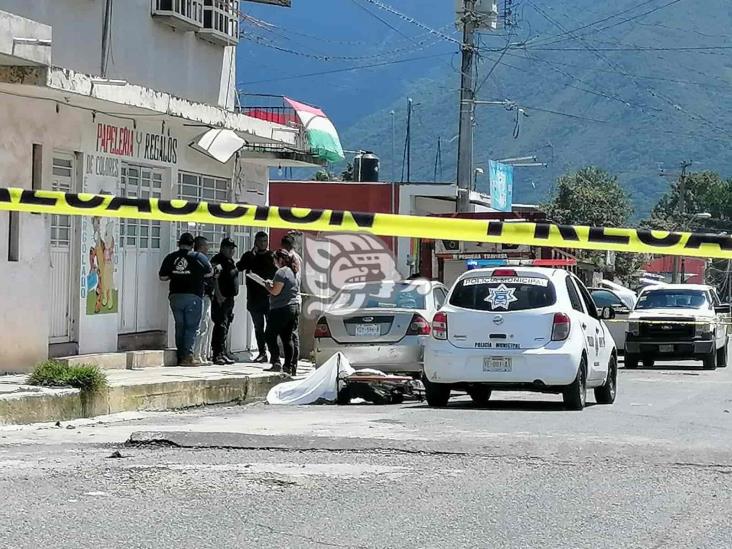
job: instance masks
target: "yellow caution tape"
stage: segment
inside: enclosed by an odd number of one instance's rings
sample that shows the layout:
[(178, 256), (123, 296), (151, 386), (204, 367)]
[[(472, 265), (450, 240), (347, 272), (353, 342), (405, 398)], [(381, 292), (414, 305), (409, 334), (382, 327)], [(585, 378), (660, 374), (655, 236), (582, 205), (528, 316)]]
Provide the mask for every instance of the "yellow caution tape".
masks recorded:
[(35, 213), (128, 218), (177, 222), (211, 223), (315, 231), (371, 233), (375, 235), (554, 247), (563, 248), (678, 255), (732, 259), (732, 236), (726, 235), (642, 230), (629, 228), (576, 226), (524, 222), (516, 223), (484, 220), (429, 217), (360, 212), (205, 202), (118, 197), (108, 195), (80, 194), (41, 190), (35, 191), (16, 188), (0, 188), (0, 209)]

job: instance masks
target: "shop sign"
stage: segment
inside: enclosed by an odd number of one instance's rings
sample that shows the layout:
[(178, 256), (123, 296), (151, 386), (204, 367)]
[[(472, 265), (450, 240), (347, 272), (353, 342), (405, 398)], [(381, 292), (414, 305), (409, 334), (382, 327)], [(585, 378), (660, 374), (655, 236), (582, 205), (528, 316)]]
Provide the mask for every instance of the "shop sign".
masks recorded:
[(96, 135), (96, 153), (144, 161), (150, 161), (171, 164), (177, 164), (177, 155), (178, 139), (164, 133), (152, 133), (127, 127), (104, 123), (98, 123)]

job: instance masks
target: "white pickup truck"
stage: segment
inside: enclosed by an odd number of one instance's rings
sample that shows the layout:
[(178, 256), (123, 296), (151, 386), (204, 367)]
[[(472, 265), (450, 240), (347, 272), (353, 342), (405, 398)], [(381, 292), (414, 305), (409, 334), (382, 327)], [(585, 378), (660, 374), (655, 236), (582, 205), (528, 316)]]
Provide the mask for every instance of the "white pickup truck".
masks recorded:
[(727, 351), (729, 335), (730, 306), (721, 304), (715, 288), (704, 285), (677, 284), (649, 287), (641, 292), (635, 307), (629, 316), (625, 345), (625, 368), (636, 368), (641, 361), (645, 367), (652, 367), (656, 359), (688, 359), (701, 360), (705, 369), (727, 366)]

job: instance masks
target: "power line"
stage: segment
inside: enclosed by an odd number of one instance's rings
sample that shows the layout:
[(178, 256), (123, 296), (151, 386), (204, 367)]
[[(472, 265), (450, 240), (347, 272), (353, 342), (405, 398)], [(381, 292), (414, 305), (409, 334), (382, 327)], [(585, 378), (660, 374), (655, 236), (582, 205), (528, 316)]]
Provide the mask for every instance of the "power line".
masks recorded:
[(398, 11), (392, 7), (378, 0), (364, 0), (367, 2), (381, 9), (399, 17), (403, 20), (409, 23), (417, 26), (448, 41), (460, 45), (462, 48), (464, 45), (461, 41), (454, 38), (426, 25), (417, 20)]
[[(635, 46), (631, 47), (593, 47), (593, 51), (606, 52), (620, 51), (629, 52), (677, 51), (704, 51), (727, 50), (732, 50), (732, 46), (700, 46), (678, 47), (650, 47)], [(528, 47), (533, 51), (559, 51), (563, 52), (578, 51), (584, 51), (588, 48), (564, 48), (558, 47), (554, 48), (546, 47)], [(490, 50), (494, 52), (499, 50)]]
[(444, 52), (435, 54), (375, 63), (358, 65), (322, 71), (301, 74), (253, 81), (239, 82), (238, 85), (250, 85), (275, 82), (293, 80), (339, 73), (387, 66), (443, 57), (448, 55), (452, 56), (456, 52)]
[[(596, 32), (600, 32), (641, 18), (654, 13), (681, 2), (683, 0), (671, 0), (671, 1), (645, 12), (622, 20), (601, 28), (592, 28), (590, 32), (577, 34), (577, 31), (586, 29), (593, 26), (598, 23), (620, 16), (623, 12), (589, 24), (567, 31), (556, 37), (561, 39), (555, 41), (545, 42), (545, 44), (551, 44), (571, 39), (571, 37), (581, 36), (585, 36)], [(633, 10), (648, 4), (656, 0), (648, 0), (625, 11), (625, 13)], [(548, 41), (553, 37), (547, 37)]]
[[(636, 87), (648, 93), (655, 98), (660, 99), (676, 110), (680, 111), (693, 119), (699, 120), (721, 132), (731, 135), (726, 128), (718, 126), (704, 116), (688, 111), (672, 100), (661, 93), (649, 87), (644, 87), (640, 84), (620, 66), (609, 59), (605, 56), (601, 55), (598, 50), (589, 46), (584, 42), (580, 36), (574, 38), (587, 50), (616, 70), (620, 74), (630, 79)], [(529, 4), (540, 14), (551, 23), (563, 31), (568, 32), (562, 25), (553, 19), (543, 10), (536, 5), (533, 1), (529, 0)]]
[(396, 32), (405, 38), (410, 39), (406, 34), (383, 18), (374, 13), (356, 0), (350, 0), (353, 4), (368, 14), (379, 21), (392, 30)]
[(251, 33), (247, 33), (244, 38), (258, 45), (279, 51), (285, 53), (322, 61), (360, 61), (399, 55), (406, 53), (410, 53), (426, 49), (441, 43), (439, 40), (426, 41), (414, 44), (418, 47), (407, 48), (403, 48), (366, 55), (351, 56), (310, 53), (281, 46), (264, 37)]

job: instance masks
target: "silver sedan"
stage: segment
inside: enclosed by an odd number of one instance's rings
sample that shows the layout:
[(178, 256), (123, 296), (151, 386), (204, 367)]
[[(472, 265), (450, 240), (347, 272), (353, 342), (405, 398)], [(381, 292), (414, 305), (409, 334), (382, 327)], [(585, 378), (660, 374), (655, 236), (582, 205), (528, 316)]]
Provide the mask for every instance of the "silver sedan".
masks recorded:
[(390, 373), (418, 373), (422, 371), (424, 341), (429, 337), (432, 318), (443, 304), (447, 295), (447, 290), (441, 283), (427, 280), (387, 281), (348, 285), (335, 297), (331, 306), (319, 319), (315, 331), (315, 359), (316, 367), (321, 365), (337, 352), (343, 353), (354, 368), (371, 368)]

